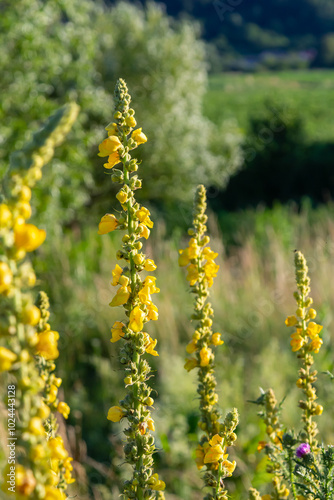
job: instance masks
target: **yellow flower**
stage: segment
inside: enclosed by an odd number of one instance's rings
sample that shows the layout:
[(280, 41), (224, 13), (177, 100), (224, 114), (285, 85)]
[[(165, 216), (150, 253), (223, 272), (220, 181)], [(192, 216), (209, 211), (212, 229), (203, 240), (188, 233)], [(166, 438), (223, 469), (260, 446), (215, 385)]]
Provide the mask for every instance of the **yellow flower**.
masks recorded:
[(186, 359), (186, 364), (185, 362), (184, 368), (189, 372), (193, 369), (198, 366), (197, 360), (193, 358), (189, 359)]
[(236, 465), (236, 461), (230, 462), (229, 460), (225, 459), (222, 463), (222, 468), (224, 469), (225, 473), (228, 477), (232, 475), (232, 474), (235, 469)]
[(132, 330), (137, 333), (138, 332), (142, 331), (145, 317), (145, 313), (141, 310), (139, 306), (135, 306), (132, 310), (130, 314), (129, 327)]
[(151, 302), (150, 288), (148, 286), (144, 286), (138, 293), (138, 295), (139, 299), (142, 304), (147, 304)]
[(319, 325), (313, 322), (309, 322), (307, 329), (307, 334), (311, 339), (317, 337), (323, 328), (323, 326), (321, 325)]
[(266, 447), (267, 443), (266, 441), (259, 441), (257, 448), (258, 453), (259, 452), (261, 451)]
[(20, 215), (22, 217), (26, 220), (30, 218), (32, 213), (32, 210), (30, 205), (28, 202), (22, 201), (17, 204), (17, 208)]
[(0, 262), (0, 293), (2, 293), (6, 291), (10, 288), (12, 282), (13, 276), (13, 275), (8, 265), (4, 262)]
[(207, 366), (210, 362), (212, 355), (212, 351), (211, 349), (207, 347), (203, 347), (200, 351), (200, 357), (201, 361), (200, 362), (200, 366), (203, 367)]
[(49, 405), (48, 407), (43, 401), (39, 409), (37, 415), (43, 420), (47, 419), (49, 417), (50, 413), (51, 409), (50, 411)]
[(141, 223), (150, 228), (152, 228), (154, 224), (151, 220), (149, 216), (150, 216), (150, 212), (147, 208), (143, 207), (142, 207), (136, 212), (136, 216)]
[(297, 332), (293, 334), (292, 333), (291, 338), (292, 338), (290, 342), (291, 348), (292, 346), (292, 351), (295, 352), (299, 350), (303, 345), (305, 342), (302, 336), (300, 335)]
[(55, 402), (56, 398), (57, 398), (58, 390), (57, 386), (53, 384), (51, 384), (48, 394), (47, 400), (50, 404), (51, 403)]
[(150, 488), (156, 491), (163, 491), (165, 488), (165, 484), (161, 479), (160, 481), (159, 477), (157, 473), (156, 473), (152, 475), (148, 481), (148, 483), (150, 486)]
[(157, 267), (155, 263), (152, 259), (146, 259), (144, 266), (145, 271), (151, 272), (152, 271), (156, 270)]
[(114, 307), (125, 304), (128, 300), (130, 296), (130, 292), (129, 292), (127, 287), (125, 286), (121, 286), (118, 290), (116, 294), (113, 298), (109, 305), (112, 307)]
[(16, 226), (14, 232), (15, 244), (17, 248), (30, 252), (38, 248), (44, 241), (46, 237), (46, 232), (37, 228), (37, 227), (31, 224), (21, 224)]
[(201, 470), (204, 466), (205, 465), (204, 462), (205, 452), (203, 447), (199, 444), (198, 445), (195, 451), (195, 461), (198, 469)]
[(111, 135), (102, 142), (99, 146), (99, 151), (98, 156), (103, 157), (111, 155), (113, 153), (118, 150), (121, 146), (122, 145), (118, 137), (114, 135)]
[(50, 439), (47, 443), (50, 450), (52, 460), (53, 459), (63, 460), (68, 457), (68, 453), (64, 446), (63, 440), (60, 436), (56, 436), (56, 437)]
[(198, 246), (197, 242), (193, 237), (189, 242), (188, 255), (190, 260), (194, 259), (198, 257), (200, 251), (200, 247)]
[(222, 340), (221, 339), (221, 334), (217, 332), (213, 334), (211, 340), (212, 344), (216, 346), (221, 345), (225, 342)]
[(308, 318), (312, 319), (316, 319), (315, 318), (317, 314), (316, 310), (312, 308), (310, 310), (309, 308), (308, 317)]
[(211, 287), (213, 283), (213, 278), (215, 278), (219, 269), (220, 266), (216, 264), (212, 261), (210, 260), (204, 265), (204, 269), (205, 277), (206, 278), (208, 282), (208, 286)]
[(158, 320), (158, 309), (156, 305), (155, 305), (151, 302), (150, 301), (147, 305), (147, 320), (154, 320), (154, 321)]
[(183, 250), (179, 250), (179, 254), (180, 254), (178, 262), (180, 267), (183, 267), (188, 265), (190, 261), (189, 258), (189, 249), (187, 248)]
[(109, 340), (113, 343), (117, 342), (121, 338), (124, 336), (125, 332), (123, 331), (123, 327), (125, 327), (125, 324), (119, 321), (116, 321), (113, 326), (111, 330), (112, 334), (112, 338)]
[(70, 408), (66, 402), (59, 402), (57, 406), (57, 411), (62, 414), (65, 419), (69, 419), (68, 418), (70, 412)]
[(6, 204), (0, 204), (0, 229), (2, 229), (9, 226), (11, 222), (12, 218), (12, 216), (11, 212), (9, 208)]
[(118, 200), (122, 205), (127, 201), (128, 197), (127, 193), (122, 189), (117, 193), (116, 197)]
[(317, 335), (318, 336), (314, 337), (309, 345), (309, 347), (314, 353), (318, 353), (320, 349), (322, 344), (323, 344), (323, 340)]
[(45, 434), (45, 430), (42, 421), (42, 419), (38, 417), (33, 417), (30, 421), (28, 425), (28, 431), (33, 434), (36, 435), (43, 435)]
[(154, 422), (152, 418), (148, 418), (147, 421), (147, 425), (150, 431), (151, 430), (153, 433), (155, 430), (155, 426)]
[(190, 264), (188, 268), (188, 272), (186, 278), (189, 282), (192, 287), (198, 281), (199, 277), (198, 267), (196, 265), (192, 264)]
[(115, 151), (115, 152), (110, 155), (109, 155), (107, 163), (104, 163), (104, 167), (107, 169), (111, 169), (121, 161), (120, 158), (118, 151)]
[(107, 419), (115, 423), (120, 421), (125, 415), (125, 414), (122, 409), (118, 406), (114, 406), (109, 409)]
[(190, 354), (194, 353), (197, 349), (197, 342), (194, 340), (193, 340), (189, 342), (186, 348), (186, 352), (189, 354)]
[(213, 251), (210, 247), (205, 247), (203, 250), (202, 254), (202, 258), (206, 258), (204, 259), (209, 260), (213, 261), (216, 258), (218, 257), (218, 253)]
[(298, 322), (297, 318), (293, 315), (289, 316), (288, 316), (285, 321), (286, 326), (295, 326)]
[(31, 190), (28, 186), (24, 185), (20, 188), (19, 197), (19, 198), (21, 201), (25, 201), (29, 202), (31, 198)]
[(125, 122), (127, 126), (132, 128), (136, 126), (137, 123), (135, 118), (133, 117), (135, 116), (128, 116), (125, 120)]
[(30, 453), (30, 458), (35, 462), (41, 461), (45, 458), (46, 454), (46, 451), (42, 444), (38, 444), (34, 446), (33, 446)]
[(154, 356), (159, 356), (158, 352), (154, 349), (157, 343), (157, 339), (153, 340), (146, 332), (145, 334), (146, 341), (145, 344), (145, 351), (149, 354), (153, 355)]
[(110, 122), (106, 128), (105, 126), (105, 129), (108, 133), (108, 135), (112, 136), (117, 134), (117, 124), (113, 122)]
[(33, 306), (27, 308), (23, 310), (22, 315), (22, 322), (25, 324), (36, 325), (40, 320), (41, 315), (40, 313), (40, 309), (37, 307), (33, 305)]
[(210, 463), (216, 463), (222, 459), (224, 458), (225, 452), (221, 445), (219, 444), (213, 444), (215, 445), (211, 445), (209, 449), (206, 453), (204, 458), (204, 462), (205, 464)]
[(18, 464), (15, 468), (15, 474), (16, 490), (17, 494), (28, 497), (32, 494), (35, 488), (37, 483), (32, 471), (29, 469), (25, 469), (22, 465)]
[(134, 130), (131, 137), (137, 144), (138, 145), (142, 144), (147, 142), (147, 138), (145, 134), (142, 132), (142, 128), (137, 128), (139, 129)]
[(48, 360), (52, 360), (58, 358), (59, 352), (57, 347), (58, 345), (59, 333), (51, 330), (46, 330), (38, 334), (38, 341), (36, 347), (36, 353), (42, 356)]
[(150, 234), (150, 231), (147, 226), (143, 224), (139, 224), (140, 236), (141, 237), (145, 237), (143, 238), (148, 239)]
[(17, 355), (3, 346), (0, 346), (0, 372), (2, 371), (6, 371), (11, 369), (12, 365), (16, 360), (17, 359)]
[(112, 271), (112, 272), (113, 279), (111, 283), (114, 287), (115, 286), (119, 284), (119, 279), (123, 271), (123, 270), (117, 263), (115, 267)]
[(46, 486), (45, 491), (45, 495), (43, 499), (44, 500), (66, 500), (66, 495), (63, 490), (60, 490), (59, 488), (51, 486)]
[(319, 416), (320, 415), (323, 413), (323, 406), (321, 405), (317, 405), (315, 409), (315, 414)]
[(101, 235), (106, 234), (113, 231), (117, 228), (118, 224), (118, 220), (116, 218), (113, 214), (105, 214), (101, 219), (98, 229), (98, 234)]

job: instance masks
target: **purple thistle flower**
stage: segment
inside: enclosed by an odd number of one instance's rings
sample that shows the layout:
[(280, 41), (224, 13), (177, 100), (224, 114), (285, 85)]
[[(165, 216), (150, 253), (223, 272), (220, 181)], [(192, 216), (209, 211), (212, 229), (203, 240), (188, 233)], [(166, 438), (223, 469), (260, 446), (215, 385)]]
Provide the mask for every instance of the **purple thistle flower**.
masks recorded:
[(296, 455), (298, 458), (302, 458), (306, 455), (311, 452), (310, 445), (307, 443), (301, 443), (296, 450)]

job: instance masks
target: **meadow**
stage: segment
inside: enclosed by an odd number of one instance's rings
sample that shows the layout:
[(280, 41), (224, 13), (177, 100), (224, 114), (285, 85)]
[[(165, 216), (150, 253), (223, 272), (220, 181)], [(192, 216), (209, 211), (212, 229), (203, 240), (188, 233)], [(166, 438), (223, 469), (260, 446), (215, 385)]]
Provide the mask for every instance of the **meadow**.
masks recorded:
[[(214, 190), (209, 194), (208, 229), (212, 247), (218, 254), (219, 273), (210, 292), (215, 313), (213, 330), (221, 332), (225, 344), (217, 349), (216, 365), (217, 389), (223, 414), (237, 406), (240, 416), (236, 444), (230, 451), (231, 459), (238, 461), (236, 471), (225, 483), (233, 500), (244, 499), (250, 486), (258, 487), (269, 481), (264, 454), (257, 451), (258, 442), (265, 439), (265, 428), (257, 416), (258, 407), (251, 403), (259, 397), (259, 387), (274, 389), (279, 401), (284, 399), (283, 418), (288, 428), (300, 426), (300, 417), (296, 411), (298, 363), (290, 347), (290, 332), (284, 323), (287, 316), (294, 314), (296, 306), (293, 296), (296, 287), (293, 262), (295, 248), (303, 252), (309, 264), (312, 294), (319, 321), (324, 326), (322, 348), (315, 359), (319, 376), (317, 387), (319, 399), (327, 411), (319, 420), (320, 437), (327, 443), (334, 441), (334, 430), (330, 411), (334, 403), (333, 381), (325, 372), (333, 372), (333, 323), (334, 289), (331, 282), (334, 269), (334, 203), (315, 206), (306, 197), (301, 205), (274, 203), (273, 209), (263, 206), (231, 212), (210, 210), (210, 203), (224, 192)], [(86, 207), (87, 219), (50, 225), (49, 237), (32, 259), (38, 280), (50, 297), (52, 329), (60, 332), (57, 372), (64, 381), (59, 392), (72, 409), (66, 427), (61, 421), (61, 431), (74, 462), (76, 482), (69, 487), (70, 495), (77, 495), (84, 500), (110, 500), (118, 497), (119, 488), (130, 470), (123, 464), (122, 447), (123, 438), (119, 425), (106, 419), (109, 407), (124, 397), (123, 374), (118, 355), (118, 344), (110, 344), (110, 328), (119, 318), (119, 311), (108, 307), (112, 294), (111, 273), (116, 263), (115, 256), (122, 243), (118, 231), (104, 236), (97, 235), (98, 218), (95, 222)], [(157, 265), (156, 278), (161, 292), (155, 300), (159, 310), (159, 322), (150, 324), (150, 335), (158, 340), (159, 356), (151, 361), (155, 376), (151, 383), (155, 400), (154, 411), (156, 445), (155, 464), (167, 485), (166, 500), (203, 499), (203, 486), (194, 461), (197, 438), (198, 410), (195, 373), (183, 370), (186, 348), (195, 327), (190, 320), (193, 300), (183, 271), (178, 264), (179, 250), (188, 244), (186, 228), (191, 226), (191, 210), (180, 212), (173, 225), (165, 216), (166, 208), (153, 204), (151, 208), (154, 224), (145, 252)], [(274, 96), (277, 101), (291, 102), (304, 117), (308, 141), (322, 140), (332, 142), (334, 137), (334, 72), (321, 70), (247, 75), (211, 75), (203, 106), (204, 114), (215, 124), (231, 120), (246, 134), (250, 116), (264, 105), (266, 98)], [(110, 195), (110, 210), (115, 208), (115, 198)], [(32, 200), (35, 222), (39, 220), (38, 214)]]

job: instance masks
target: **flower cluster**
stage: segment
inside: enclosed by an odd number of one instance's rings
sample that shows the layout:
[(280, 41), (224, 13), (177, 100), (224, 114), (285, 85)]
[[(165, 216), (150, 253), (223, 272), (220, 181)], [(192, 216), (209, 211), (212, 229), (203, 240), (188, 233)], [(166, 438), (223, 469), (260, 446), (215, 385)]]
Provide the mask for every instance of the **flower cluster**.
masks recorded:
[(312, 353), (318, 353), (323, 342), (319, 335), (323, 327), (313, 321), (316, 316), (316, 310), (310, 307), (313, 303), (313, 299), (309, 297), (310, 289), (310, 279), (308, 276), (308, 269), (305, 258), (301, 252), (295, 251), (295, 263), (297, 290), (294, 294), (297, 303), (297, 307), (295, 315), (288, 316), (285, 322), (286, 325), (295, 327), (296, 331), (291, 335), (291, 346), (293, 352), (298, 352), (298, 356), (302, 361), (302, 366), (299, 371), (299, 377), (296, 383), (299, 388), (303, 390), (305, 396), (305, 400), (300, 400), (299, 405), (303, 412), (302, 419), (304, 423), (304, 429), (306, 434), (305, 438), (313, 451), (317, 446), (317, 442), (315, 438), (318, 432), (316, 423), (312, 420), (313, 416), (321, 415), (323, 411), (323, 407), (316, 403), (317, 396), (314, 384), (317, 379), (317, 371), (311, 369), (314, 362)]
[[(30, 261), (26, 258), (26, 254), (35, 250), (42, 244), (46, 236), (45, 231), (28, 222), (32, 214), (30, 203), (31, 189), (42, 176), (42, 167), (51, 159), (55, 147), (60, 144), (70, 129), (78, 113), (78, 108), (74, 103), (59, 110), (22, 150), (11, 157), (10, 174), (4, 185), (5, 196), (0, 206), (0, 371), (5, 372), (16, 397), (12, 399), (11, 414), (15, 423), (16, 465), (10, 465), (10, 460), (3, 472), (1, 489), (8, 494), (15, 491), (18, 498), (28, 498), (32, 500), (66, 500), (66, 482), (55, 468), (57, 460), (65, 460), (68, 456), (60, 437), (50, 435), (50, 409), (48, 400), (46, 379), (40, 369), (41, 362), (53, 372), (54, 368), (53, 360), (58, 357), (57, 340), (60, 334), (52, 331), (43, 314), (42, 308), (35, 305), (32, 290), (37, 280)], [(15, 481), (7, 480), (15, 468)], [(68, 472), (71, 467), (69, 458), (67, 465)], [(68, 484), (73, 479), (67, 474)], [(13, 415), (16, 403), (16, 417)], [(66, 474), (65, 465), (61, 468)], [(58, 387), (62, 380), (58, 379)]]
[[(104, 215), (99, 224), (98, 233), (102, 235), (115, 230), (124, 230), (122, 249), (118, 251), (116, 258), (124, 263), (122, 268), (118, 263), (112, 271), (112, 285), (118, 289), (110, 303), (111, 307), (123, 306), (125, 318), (121, 321), (116, 321), (111, 330), (111, 342), (124, 342), (120, 350), (120, 362), (124, 367), (126, 374), (124, 381), (127, 391), (126, 395), (119, 405), (110, 407), (107, 418), (113, 422), (118, 422), (123, 419), (127, 420), (128, 425), (125, 430), (126, 442), (124, 449), (126, 462), (133, 466), (133, 475), (131, 480), (125, 481), (122, 489), (126, 499), (156, 499), (156, 492), (164, 490), (165, 484), (153, 470), (153, 454), (155, 450), (154, 439), (150, 432), (155, 430), (150, 408), (155, 404), (151, 394), (151, 389), (147, 384), (151, 371), (150, 364), (142, 357), (147, 353), (154, 356), (159, 356), (155, 349), (157, 341), (152, 339), (149, 334), (143, 331), (149, 321), (158, 319), (158, 310), (151, 297), (160, 290), (156, 287), (156, 277), (149, 275), (141, 279), (142, 271), (150, 273), (156, 269), (155, 263), (142, 252), (142, 238), (148, 239), (153, 223), (148, 209), (136, 202), (134, 192), (141, 187), (141, 181), (135, 173), (138, 169), (138, 161), (131, 157), (131, 151), (148, 140), (140, 127), (134, 130), (137, 125), (133, 109), (129, 107), (131, 99), (124, 81), (120, 79), (115, 87), (115, 102), (116, 108), (113, 122), (106, 127), (109, 136), (99, 145), (99, 156), (109, 158), (103, 166), (107, 169), (112, 169), (111, 181), (122, 185), (115, 198), (120, 202), (122, 210), (118, 216), (109, 213)], [(123, 170), (114, 168), (119, 163)]]
[(227, 498), (227, 492), (224, 487), (223, 479), (232, 475), (236, 465), (235, 461), (229, 461), (226, 450), (236, 439), (235, 429), (238, 423), (238, 413), (235, 409), (227, 415), (224, 422), (220, 422), (221, 415), (218, 405), (218, 395), (216, 391), (216, 381), (214, 373), (214, 347), (224, 344), (220, 333), (212, 333), (212, 322), (213, 310), (211, 304), (206, 300), (209, 296), (209, 289), (213, 283), (213, 279), (217, 274), (219, 267), (213, 260), (219, 255), (208, 246), (210, 239), (206, 234), (206, 192), (204, 186), (200, 185), (196, 191), (194, 203), (193, 226), (188, 232), (191, 237), (188, 248), (180, 251), (179, 266), (187, 266), (187, 279), (195, 296), (194, 313), (191, 318), (198, 322), (192, 339), (186, 348), (187, 352), (193, 356), (187, 359), (185, 365), (186, 370), (198, 369), (198, 392), (200, 399), (200, 419), (199, 426), (204, 433), (196, 450), (196, 458), (197, 468), (202, 469), (205, 465), (207, 471), (204, 477), (205, 485), (211, 488), (212, 493), (207, 494), (207, 500), (222, 500)]

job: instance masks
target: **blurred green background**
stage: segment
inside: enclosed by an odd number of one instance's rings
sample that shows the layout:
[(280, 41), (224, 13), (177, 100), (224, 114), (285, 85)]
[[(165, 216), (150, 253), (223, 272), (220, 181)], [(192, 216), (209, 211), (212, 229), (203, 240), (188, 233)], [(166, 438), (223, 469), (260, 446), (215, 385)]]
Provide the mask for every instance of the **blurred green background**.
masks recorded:
[[(268, 1), (265, 6), (246, 2), (190, 1), (159, 3), (121, 2), (41, 0), (0, 1), (0, 175), (5, 175), (10, 153), (20, 148), (50, 113), (69, 100), (77, 100), (82, 110), (67, 140), (43, 172), (43, 179), (35, 190), (33, 222), (47, 230), (47, 241), (33, 258), (40, 282), (51, 298), (53, 328), (61, 332), (58, 372), (63, 378), (64, 397), (72, 409), (65, 434), (74, 459), (77, 479), (70, 492), (85, 500), (110, 500), (118, 497), (118, 486), (128, 471), (122, 463), (122, 435), (119, 425), (105, 420), (108, 408), (124, 395), (123, 374), (117, 359), (118, 345), (110, 344), (110, 329), (119, 313), (108, 307), (112, 294), (110, 279), (121, 235), (97, 236), (97, 225), (103, 213), (117, 210), (114, 188), (96, 152), (113, 112), (113, 89), (118, 76), (127, 80), (138, 122), (150, 140), (140, 150), (142, 186), (138, 199), (151, 209), (155, 224), (145, 252), (157, 262), (159, 322), (150, 326), (150, 333), (158, 338), (159, 357), (152, 360), (156, 375), (152, 383), (158, 394), (155, 405), (157, 466), (167, 485), (167, 500), (203, 499), (201, 480), (189, 451), (195, 448), (197, 428), (196, 374), (183, 371), (185, 349), (194, 329), (189, 319), (193, 305), (183, 270), (178, 269), (178, 248), (187, 245), (186, 230), (191, 223), (192, 196), (196, 185), (203, 182), (208, 189), (209, 229), (221, 268), (212, 290), (216, 331), (221, 331), (226, 344), (217, 351), (218, 392), (224, 413), (236, 405), (241, 415), (237, 445), (231, 452), (239, 464), (235, 473), (226, 483), (233, 499), (245, 498), (247, 487), (267, 482), (263, 457), (256, 451), (257, 441), (265, 437), (256, 415), (257, 408), (247, 401), (258, 397), (259, 387), (276, 389), (278, 399), (286, 397), (283, 414), (287, 426), (298, 425), (296, 377), (297, 364), (289, 346), (289, 333), (284, 324), (285, 317), (295, 311), (293, 253), (295, 247), (303, 251), (309, 263), (315, 305), (324, 328), (324, 345), (316, 359), (319, 372), (333, 369), (332, 329), (334, 252), (333, 194), (334, 188), (334, 63), (333, 4), (328, 0)], [(328, 410), (319, 420), (322, 438), (330, 443), (334, 438), (330, 411), (334, 402), (332, 382), (320, 373), (318, 385), (320, 403)]]

